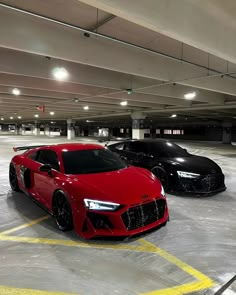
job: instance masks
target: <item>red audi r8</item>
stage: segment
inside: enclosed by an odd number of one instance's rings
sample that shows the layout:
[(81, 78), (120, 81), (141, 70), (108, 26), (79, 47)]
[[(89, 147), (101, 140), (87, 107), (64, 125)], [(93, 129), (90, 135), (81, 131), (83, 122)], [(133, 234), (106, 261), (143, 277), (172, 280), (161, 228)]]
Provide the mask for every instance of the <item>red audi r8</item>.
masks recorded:
[(14, 148), (15, 151), (26, 150), (23, 154), (19, 154), (12, 158), (9, 169), (9, 179), (12, 190), (17, 191), (22, 191), (29, 195), (54, 216), (58, 228), (64, 231), (74, 229), (81, 236), (88, 239), (97, 236), (128, 236), (140, 233), (166, 223), (168, 219), (168, 209), (165, 194), (160, 182), (151, 172), (142, 168), (128, 166), (115, 154), (102, 146), (93, 144), (66, 144), (57, 145), (22, 147)]

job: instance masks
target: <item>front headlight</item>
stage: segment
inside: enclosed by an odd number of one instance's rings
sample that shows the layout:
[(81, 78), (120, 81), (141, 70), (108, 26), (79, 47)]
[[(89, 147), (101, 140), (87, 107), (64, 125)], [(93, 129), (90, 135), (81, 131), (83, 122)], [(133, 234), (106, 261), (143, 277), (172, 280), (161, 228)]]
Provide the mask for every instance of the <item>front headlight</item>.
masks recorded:
[(110, 211), (114, 211), (121, 205), (117, 203), (107, 202), (100, 201), (89, 199), (84, 199), (84, 201), (86, 209), (95, 210)]
[(164, 198), (165, 196), (166, 198), (165, 193), (163, 186), (161, 184), (161, 194)]
[(182, 171), (177, 171), (177, 173), (180, 177), (185, 178), (196, 178), (201, 175), (199, 174), (193, 173)]

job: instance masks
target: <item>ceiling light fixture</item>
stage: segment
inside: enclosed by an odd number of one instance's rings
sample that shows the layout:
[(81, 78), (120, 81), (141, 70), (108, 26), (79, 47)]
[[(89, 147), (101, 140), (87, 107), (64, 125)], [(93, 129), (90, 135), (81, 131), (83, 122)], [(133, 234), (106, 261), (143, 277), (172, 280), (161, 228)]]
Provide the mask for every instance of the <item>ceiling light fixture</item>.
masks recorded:
[(13, 118), (14, 117), (10, 117), (11, 121)]
[(190, 99), (188, 100), (195, 98), (196, 96), (196, 92), (191, 92), (184, 94), (185, 99)]
[(128, 102), (127, 101), (124, 101), (120, 102), (120, 105), (123, 106), (127, 106), (128, 104)]
[(59, 81), (63, 81), (67, 79), (69, 75), (68, 71), (65, 68), (61, 67), (57, 67), (53, 69), (52, 73), (55, 79)]
[(54, 115), (55, 114), (52, 110), (50, 113), (50, 115)]
[(78, 98), (74, 98), (73, 101), (77, 103), (79, 102), (79, 99)]
[(17, 117), (18, 119), (22, 119), (22, 117), (20, 116)]
[(35, 114), (34, 117), (38, 118), (40, 116), (37, 114)]
[(1, 117), (1, 121), (5, 120), (3, 119), (5, 118)]
[(173, 118), (177, 117), (177, 114), (173, 114), (172, 113), (171, 118)]
[(84, 106), (83, 109), (85, 110), (89, 110), (89, 106)]
[(12, 91), (12, 95), (13, 94), (17, 96), (20, 95), (20, 90), (18, 88), (14, 88)]

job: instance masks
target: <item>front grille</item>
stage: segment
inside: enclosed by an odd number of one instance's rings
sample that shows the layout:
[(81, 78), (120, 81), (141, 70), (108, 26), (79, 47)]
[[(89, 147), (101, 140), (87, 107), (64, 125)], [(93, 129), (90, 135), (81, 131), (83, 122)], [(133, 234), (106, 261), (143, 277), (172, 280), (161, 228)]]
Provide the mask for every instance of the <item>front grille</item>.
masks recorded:
[(203, 178), (203, 180), (202, 180), (204, 188), (206, 188), (210, 191), (212, 191), (216, 190), (220, 188), (224, 185), (224, 178), (223, 174), (211, 174), (213, 175), (209, 175)]
[(211, 175), (207, 175), (200, 178), (194, 179), (186, 179), (182, 178), (181, 177), (180, 182), (184, 190), (188, 192), (205, 193), (209, 192), (213, 192), (219, 190), (225, 186), (224, 183), (224, 175), (222, 174), (209, 174)]
[(129, 208), (127, 211), (122, 214), (122, 219), (124, 223), (127, 230), (133, 230), (150, 224), (164, 217), (165, 207), (166, 202), (162, 199), (158, 200), (156, 200), (152, 202), (147, 203), (134, 207)]

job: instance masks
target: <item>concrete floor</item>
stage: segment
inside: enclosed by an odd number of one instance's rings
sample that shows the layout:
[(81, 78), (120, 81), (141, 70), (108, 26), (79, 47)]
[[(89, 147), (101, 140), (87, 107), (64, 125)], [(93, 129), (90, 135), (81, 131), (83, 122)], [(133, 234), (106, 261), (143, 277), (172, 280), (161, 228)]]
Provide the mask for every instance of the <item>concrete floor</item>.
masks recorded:
[[(167, 226), (138, 238), (123, 241), (105, 240), (85, 241), (76, 236), (74, 232), (63, 233), (56, 229), (52, 216), (31, 226), (23, 227), (18, 227), (46, 215), (44, 211), (37, 206), (27, 197), (20, 193), (12, 193), (8, 183), (8, 166), (13, 154), (12, 146), (52, 143), (66, 141), (64, 138), (52, 138), (21, 136), (0, 136), (0, 181), (1, 185), (0, 198), (0, 294), (35, 295), (54, 295), (58, 294), (103, 295), (120, 294), (125, 295), (144, 294), (148, 295), (183, 294), (213, 294), (236, 273), (236, 147), (218, 144), (196, 143), (181, 142), (181, 145), (193, 153), (210, 157), (221, 166), (226, 177), (227, 190), (215, 196), (198, 198), (194, 197), (180, 197), (171, 195), (167, 195), (171, 219)], [(222, 294), (231, 295), (236, 294), (236, 282)]]

